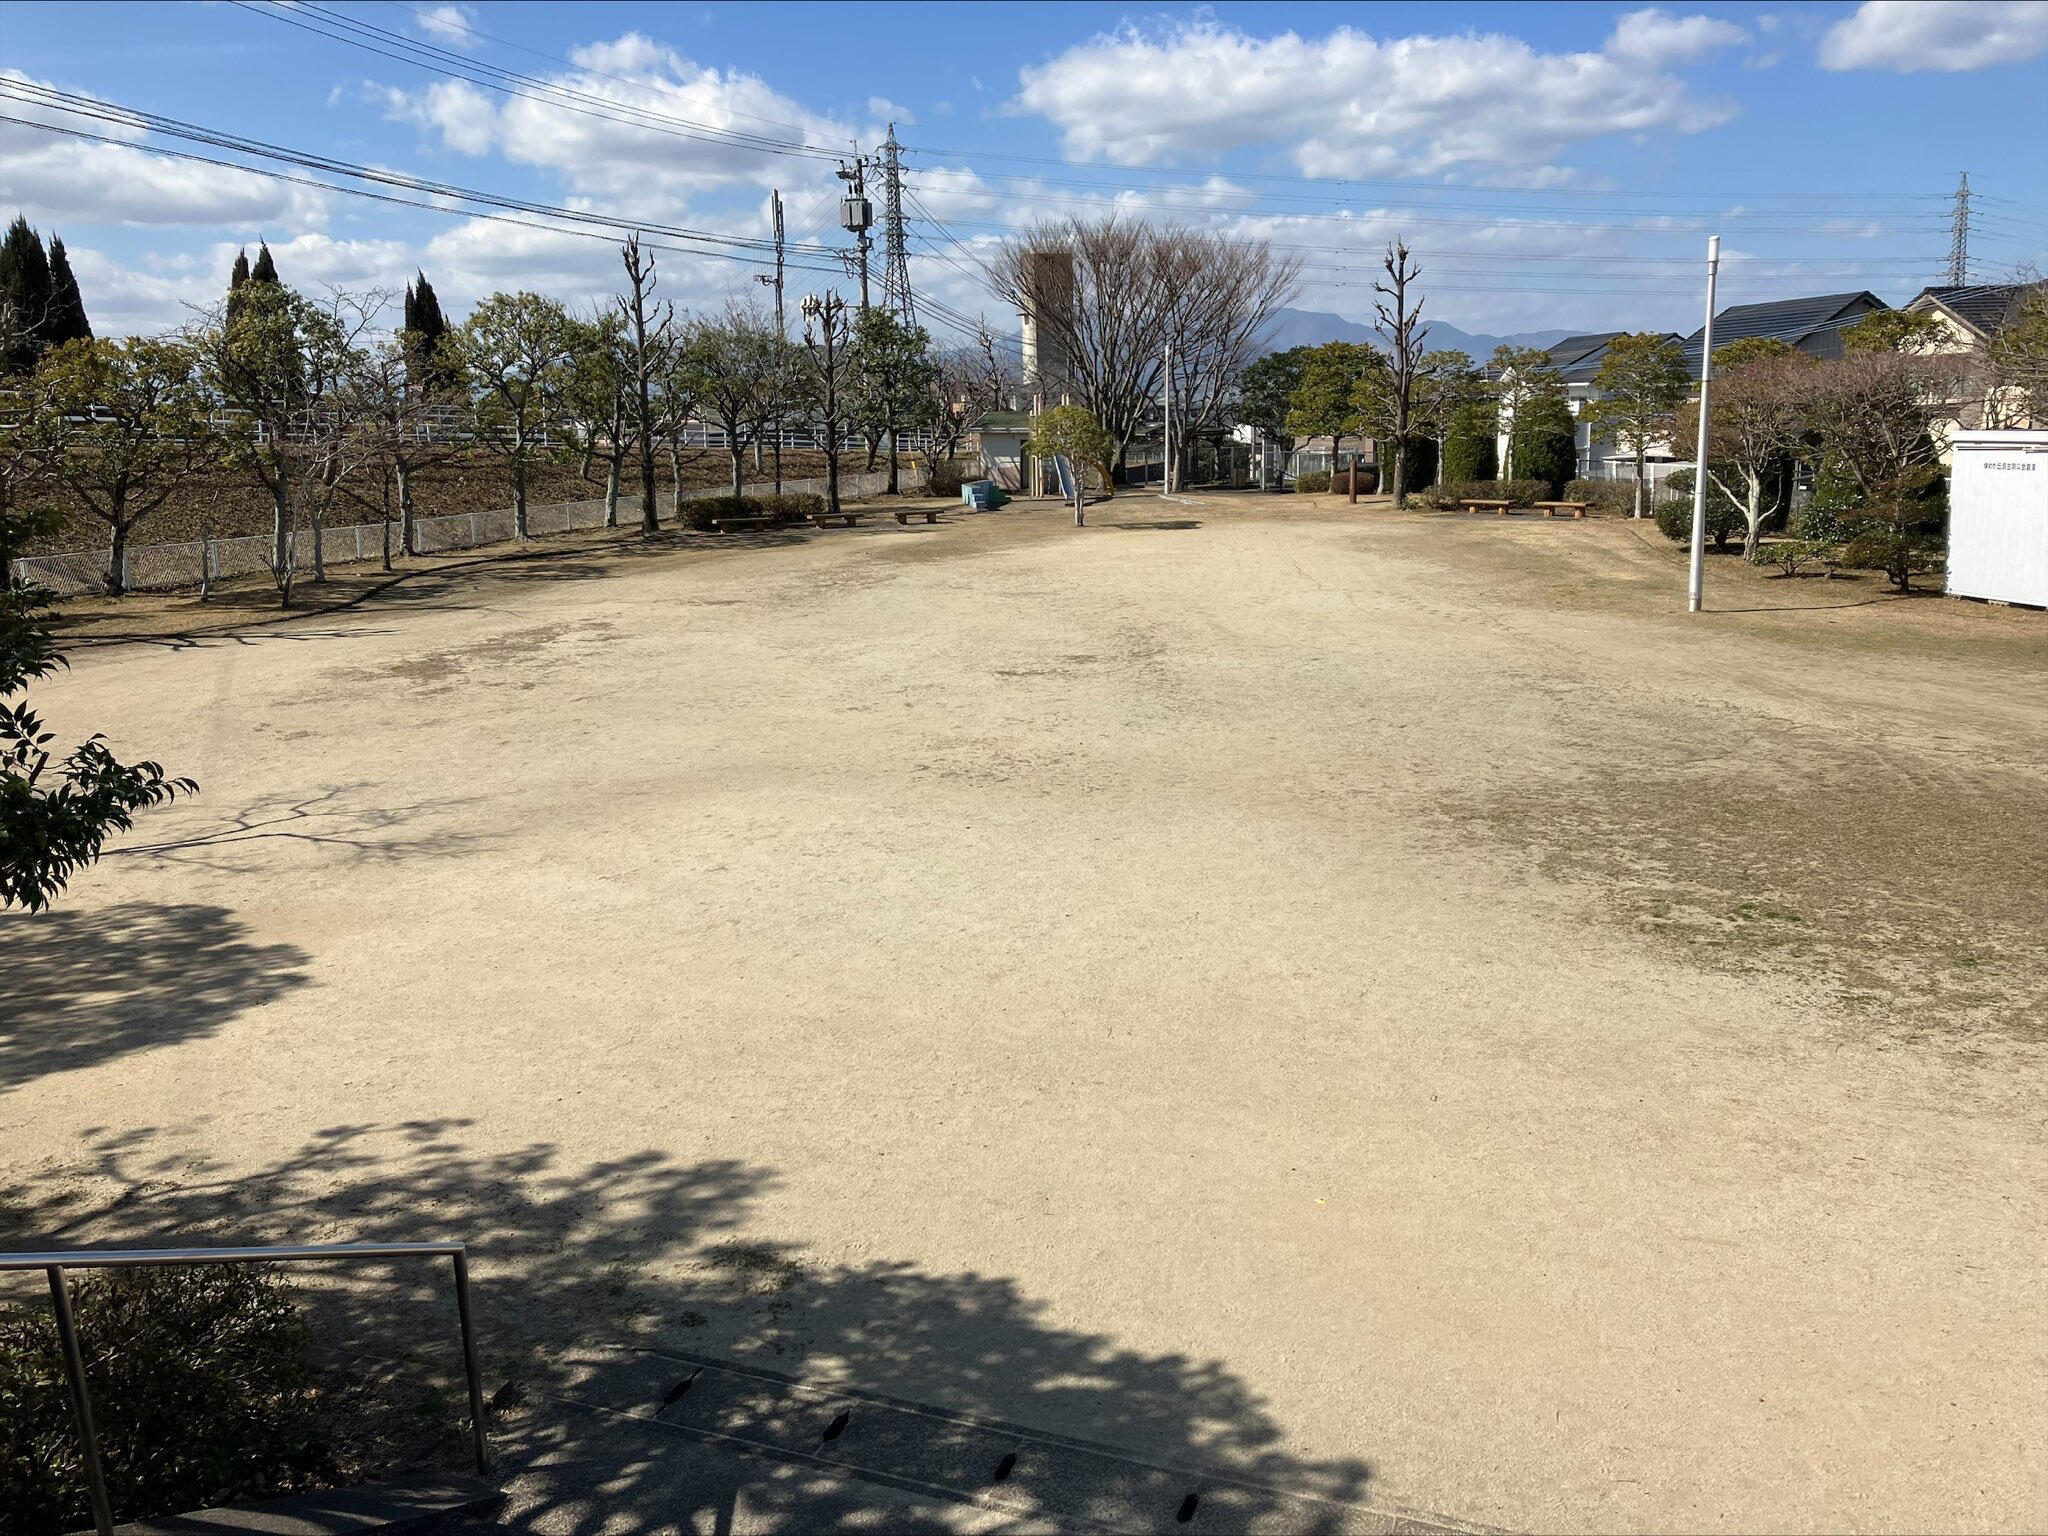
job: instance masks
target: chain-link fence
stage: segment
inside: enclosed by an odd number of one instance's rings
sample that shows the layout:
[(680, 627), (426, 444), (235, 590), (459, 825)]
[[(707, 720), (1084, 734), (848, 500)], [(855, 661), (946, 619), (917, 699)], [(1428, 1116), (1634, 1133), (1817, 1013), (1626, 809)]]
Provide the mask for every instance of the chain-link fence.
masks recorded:
[[(131, 545), (126, 552), (126, 589), (140, 591), (176, 590), (273, 569), (273, 537), (265, 534), (189, 542)], [(509, 509), (415, 518), (413, 553), (431, 555), (505, 542), (516, 538), (514, 511)], [(303, 577), (314, 571), (317, 559), (331, 566), (382, 559), (387, 525), (376, 523), (297, 531), (293, 566)], [(10, 566), (15, 579), (34, 583), (61, 595), (106, 592), (110, 558), (108, 551), (82, 551), (18, 558)], [(597, 499), (535, 505), (528, 508), (528, 536), (538, 537), (598, 527), (604, 523), (605, 500)], [(886, 472), (840, 474), (840, 494), (849, 498), (877, 495), (887, 488)], [(825, 480), (821, 477), (784, 481), (784, 493), (824, 493)], [(637, 503), (632, 496), (621, 496), (620, 519), (629, 525), (638, 523)], [(684, 491), (683, 501), (729, 494), (729, 487), (716, 486)], [(402, 554), (401, 529), (395, 521), (388, 530), (393, 556)], [(672, 512), (673, 496), (661, 496), (663, 515)], [(749, 494), (765, 494), (769, 487), (751, 485)]]

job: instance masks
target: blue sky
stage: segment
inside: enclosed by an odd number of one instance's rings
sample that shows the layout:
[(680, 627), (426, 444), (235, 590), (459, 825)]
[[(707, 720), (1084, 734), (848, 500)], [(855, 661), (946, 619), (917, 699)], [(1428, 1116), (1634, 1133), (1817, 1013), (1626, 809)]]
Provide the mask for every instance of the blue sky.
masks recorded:
[[(0, 11), (0, 75), (44, 86), (288, 147), (599, 216), (754, 239), (766, 234), (768, 189), (782, 189), (793, 240), (832, 241), (833, 154), (873, 147), (892, 117), (909, 152), (914, 284), (953, 314), (1001, 313), (975, 275), (976, 252), (1033, 219), (1107, 209), (1263, 235), (1304, 262), (1303, 307), (1364, 316), (1374, 255), (1398, 231), (1420, 252), (1431, 314), (1471, 330), (1693, 328), (1705, 233), (1723, 234), (1726, 303), (1868, 287), (1897, 303), (1940, 276), (1947, 254), (1947, 198), (1965, 168), (1977, 193), (1973, 276), (2048, 262), (2048, 4), (1602, 5), (1233, 5), (1145, 11), (1114, 5), (848, 6), (369, 3), (282, 7), (259, 4), (10, 4)], [(103, 332), (170, 326), (217, 294), (237, 246), (267, 237), (289, 282), (392, 288), (423, 266), (454, 312), (493, 288), (530, 286), (584, 304), (612, 290), (616, 253), (540, 214), (535, 228), (386, 205), (157, 154), (173, 147), (254, 164), (247, 157), (55, 111), (46, 100), (0, 110), (119, 139), (95, 144), (0, 123), (0, 204), (66, 236), (91, 311)], [(671, 240), (667, 291), (690, 305), (756, 293), (759, 252)], [(528, 77), (515, 96), (461, 78), (493, 69)], [(427, 68), (392, 37), (447, 50)], [(338, 41), (336, 18), (391, 33)], [(846, 279), (798, 270), (793, 293)]]

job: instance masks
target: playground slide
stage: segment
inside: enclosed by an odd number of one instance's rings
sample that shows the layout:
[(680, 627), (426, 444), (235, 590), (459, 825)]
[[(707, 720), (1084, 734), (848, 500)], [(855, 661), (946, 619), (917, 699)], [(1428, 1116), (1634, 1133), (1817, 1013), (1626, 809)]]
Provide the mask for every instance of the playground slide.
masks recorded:
[(1066, 500), (1072, 502), (1077, 498), (1076, 483), (1073, 467), (1065, 455), (1056, 455), (1054, 461), (1062, 493)]

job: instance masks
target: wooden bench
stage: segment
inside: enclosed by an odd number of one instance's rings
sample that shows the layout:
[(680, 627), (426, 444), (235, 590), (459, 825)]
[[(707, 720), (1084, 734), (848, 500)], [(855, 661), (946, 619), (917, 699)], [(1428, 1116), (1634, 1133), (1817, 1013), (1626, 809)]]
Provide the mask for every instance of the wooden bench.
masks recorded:
[(849, 511), (843, 511), (836, 513), (823, 512), (810, 515), (810, 520), (815, 526), (826, 527), (835, 523), (850, 528), (857, 526), (859, 518), (865, 514)]
[(1508, 515), (1509, 500), (1465, 499), (1460, 502), (1461, 508), (1468, 512), (1479, 512), (1492, 511), (1503, 517)]
[(1581, 519), (1585, 517), (1590, 504), (1578, 501), (1539, 501), (1534, 503), (1535, 507), (1543, 511), (1546, 517), (1565, 515)]
[(774, 526), (778, 520), (768, 516), (735, 516), (714, 518), (712, 524), (714, 531), (724, 533), (747, 531)]
[(899, 509), (894, 512), (895, 519), (899, 525), (908, 525), (913, 518), (922, 517), (927, 524), (936, 524), (938, 513), (937, 509)]

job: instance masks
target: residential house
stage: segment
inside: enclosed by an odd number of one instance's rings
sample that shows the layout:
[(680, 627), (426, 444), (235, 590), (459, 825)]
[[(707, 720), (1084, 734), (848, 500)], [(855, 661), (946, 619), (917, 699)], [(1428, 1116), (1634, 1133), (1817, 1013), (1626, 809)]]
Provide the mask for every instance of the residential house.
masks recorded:
[[(1547, 370), (1556, 374), (1565, 385), (1568, 406), (1575, 420), (1576, 472), (1580, 478), (1627, 478), (1633, 476), (1633, 456), (1606, 439), (1594, 440), (1591, 427), (1584, 419), (1585, 408), (1597, 394), (1593, 383), (1615, 339), (1636, 333), (1618, 331), (1570, 336), (1547, 348)], [(1497, 462), (1507, 463), (1508, 440), (1512, 427), (1511, 413), (1503, 413), (1497, 439)], [(1674, 463), (1669, 445), (1654, 445), (1647, 458), (1654, 464)], [(1665, 333), (1668, 340), (1681, 342), (1676, 333)], [(1659, 471), (1653, 469), (1650, 476), (1655, 479)]]
[[(1782, 341), (1798, 351), (1817, 358), (1841, 358), (1844, 349), (1840, 333), (1871, 312), (1891, 307), (1868, 290), (1734, 306), (1718, 312), (1713, 320), (1713, 340), (1715, 351), (1739, 339), (1764, 338)], [(1688, 366), (1695, 378), (1700, 370), (1702, 331), (1696, 330), (1684, 343)]]
[(1997, 389), (1987, 376), (1989, 345), (2031, 294), (2048, 291), (2048, 282), (2019, 284), (1986, 284), (1927, 287), (1904, 307), (1908, 312), (1933, 316), (1940, 325), (1936, 337), (1923, 346), (1927, 352), (1958, 357), (1954, 389), (1934, 424), (1945, 445), (1956, 430), (2048, 428), (2048, 422), (2034, 420), (2018, 392)]

